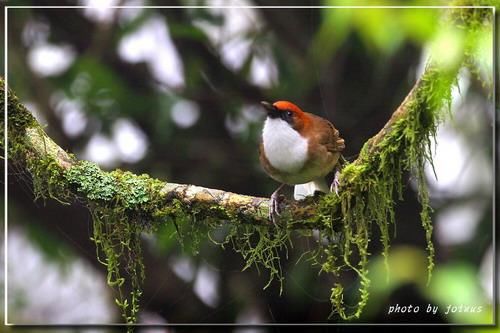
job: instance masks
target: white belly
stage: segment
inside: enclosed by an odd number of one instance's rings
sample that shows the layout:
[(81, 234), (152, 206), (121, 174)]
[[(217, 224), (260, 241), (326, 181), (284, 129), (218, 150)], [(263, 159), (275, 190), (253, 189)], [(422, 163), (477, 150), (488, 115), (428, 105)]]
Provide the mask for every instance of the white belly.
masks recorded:
[(264, 125), (263, 132), (263, 140), (264, 152), (268, 160), (273, 167), (281, 171), (289, 173), (298, 172), (304, 165), (307, 159), (308, 149), (308, 142), (284, 120), (277, 118), (275, 119), (267, 118)]

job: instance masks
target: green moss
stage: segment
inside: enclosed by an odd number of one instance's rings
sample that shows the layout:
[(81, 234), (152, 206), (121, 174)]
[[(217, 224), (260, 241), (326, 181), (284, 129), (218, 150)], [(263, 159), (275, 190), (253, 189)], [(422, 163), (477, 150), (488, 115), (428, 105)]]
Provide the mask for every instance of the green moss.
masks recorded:
[[(10, 93), (8, 95), (8, 129), (9, 137), (19, 135), (27, 128), (39, 126), (36, 120), (32, 114), (26, 109), (24, 105), (20, 103), (17, 97), (14, 94)], [(0, 102), (0, 106), (3, 111), (4, 109), (4, 101), (5, 101), (3, 88), (4, 82), (0, 77), (0, 84), (2, 87), (2, 94)]]
[(26, 167), (32, 176), (33, 182), (35, 200), (40, 199), (46, 200), (47, 199), (53, 199), (65, 204), (69, 204), (74, 199), (74, 195), (69, 190), (66, 183), (65, 184), (63, 173), (60, 166), (54, 158), (48, 156), (41, 159), (32, 158), (26, 159)]
[[(36, 133), (40, 140), (40, 145), (43, 149), (50, 150), (50, 144), (44, 140), (49, 140), (36, 120), (26, 108), (20, 103), (15, 95), (9, 92), (8, 99), (8, 154), (9, 165), (13, 168), (25, 169), (32, 175), (35, 200), (52, 198), (66, 205), (74, 197), (67, 187), (65, 183), (61, 167), (52, 154), (47, 154), (40, 157), (32, 148), (31, 136), (27, 132)], [(3, 96), (0, 96), (3, 103)]]
[[(33, 116), (18, 99), (15, 95), (9, 92), (7, 101), (8, 105), (7, 110), (8, 119), (7, 119), (8, 145), (8, 159), (17, 159), (18, 156), (27, 150), (26, 143), (24, 136), (26, 128), (39, 128), (39, 125)], [(2, 77), (0, 77), (1, 94), (0, 99), (0, 105), (2, 112), (5, 107), (5, 92), (3, 88), (5, 83)], [(0, 124), (1, 136), (1, 148), (5, 150), (4, 133), (4, 117), (0, 117), (2, 123)]]

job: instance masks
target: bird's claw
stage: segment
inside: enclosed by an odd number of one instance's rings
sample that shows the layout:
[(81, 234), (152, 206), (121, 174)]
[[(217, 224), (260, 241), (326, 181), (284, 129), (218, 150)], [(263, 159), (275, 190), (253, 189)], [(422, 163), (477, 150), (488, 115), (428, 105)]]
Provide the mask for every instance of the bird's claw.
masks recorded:
[(280, 206), (279, 208), (280, 202), (280, 197), (277, 191), (271, 195), (269, 207), (269, 219), (275, 226), (279, 225), (277, 224), (280, 214)]
[(280, 204), (281, 198), (279, 194), (279, 192), (283, 187), (286, 184), (283, 184), (277, 188), (272, 194), (270, 199), (269, 208), (269, 219), (273, 224), (273, 225), (277, 227), (278, 226), (277, 222), (280, 215)]
[(340, 172), (337, 170), (336, 170), (333, 182), (331, 183), (330, 190), (331, 192), (335, 192), (337, 195), (338, 196), (339, 194), (338, 189), (340, 185), (339, 176), (340, 178)]

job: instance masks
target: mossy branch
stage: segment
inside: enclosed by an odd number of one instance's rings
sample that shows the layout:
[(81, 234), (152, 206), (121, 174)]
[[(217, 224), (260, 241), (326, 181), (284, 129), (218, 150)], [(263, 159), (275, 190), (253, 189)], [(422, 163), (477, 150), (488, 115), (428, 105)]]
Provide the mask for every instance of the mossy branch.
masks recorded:
[[(46, 170), (47, 161), (51, 162), (50, 169), (59, 179), (44, 180), (51, 182), (47, 188), (57, 186), (61, 191), (48, 196), (52, 198), (67, 199), (71, 196), (89, 203), (105, 204), (115, 202), (120, 194), (116, 189), (117, 179), (108, 183), (108, 187), (102, 187), (102, 178), (123, 173), (117, 169), (116, 173), (103, 171), (86, 161), (80, 161), (60, 147), (49, 137), (29, 111), (18, 99), (12, 91), (8, 89), (8, 155), (9, 163), (25, 165), (31, 171), (35, 171), (37, 162)], [(174, 200), (183, 203), (187, 209), (194, 207), (200, 210), (206, 208), (206, 217), (229, 220), (256, 225), (270, 225), (268, 217), (270, 199), (245, 195), (187, 184), (164, 182), (150, 178), (127, 173), (127, 179), (131, 182), (127, 192), (136, 192), (132, 180), (141, 178), (140, 186), (144, 186), (145, 179), (154, 185), (154, 191), (146, 191), (143, 202), (153, 202), (157, 205), (154, 210), (143, 212), (143, 217), (146, 221), (154, 216), (146, 216), (159, 211), (162, 207), (169, 207)], [(321, 200), (321, 196), (299, 201), (284, 198), (283, 205), (286, 209), (286, 214), (282, 220), (287, 221), (287, 214), (294, 219), (288, 224), (292, 228), (322, 228), (323, 224), (317, 218)], [(367, 142), (365, 147), (373, 159), (380, 154), (380, 144), (398, 120), (403, 119), (407, 116), (408, 105), (414, 102), (415, 91), (422, 89), (422, 81), (420, 80), (383, 128)], [(361, 180), (343, 177), (340, 189), (352, 186)], [(4, 79), (0, 77), (0, 96), (3, 109), (5, 89)], [(367, 163), (365, 155), (361, 155), (352, 165), (362, 166)], [(130, 202), (128, 206), (131, 210), (142, 209), (137, 203)], [(340, 207), (334, 219), (341, 219)], [(78, 179), (77, 174), (87, 174), (87, 177)], [(74, 176), (72, 180), (67, 178), (68, 173)], [(111, 191), (112, 195), (108, 195), (105, 191)], [(184, 215), (189, 212), (178, 212)], [(402, 151), (406, 148), (401, 146)]]

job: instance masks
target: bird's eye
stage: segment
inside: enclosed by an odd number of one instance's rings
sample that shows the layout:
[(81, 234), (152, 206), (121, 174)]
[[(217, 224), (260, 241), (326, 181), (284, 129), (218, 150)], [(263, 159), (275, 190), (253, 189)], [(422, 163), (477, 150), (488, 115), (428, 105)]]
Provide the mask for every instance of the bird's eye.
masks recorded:
[(283, 110), (285, 111), (281, 112), (281, 119), (289, 123), (292, 123), (293, 121), (293, 112), (289, 110)]

